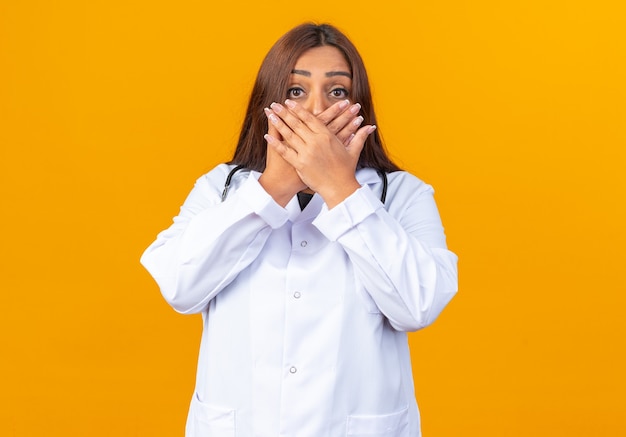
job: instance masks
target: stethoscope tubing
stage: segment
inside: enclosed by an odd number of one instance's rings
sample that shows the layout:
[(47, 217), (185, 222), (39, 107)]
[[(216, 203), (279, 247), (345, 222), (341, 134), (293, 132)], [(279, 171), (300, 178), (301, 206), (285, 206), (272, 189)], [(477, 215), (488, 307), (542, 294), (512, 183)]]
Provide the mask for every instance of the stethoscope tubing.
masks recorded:
[[(246, 169), (244, 165), (238, 165), (232, 169), (227, 176), (221, 198), (222, 203), (226, 198), (228, 194), (233, 176), (240, 170)], [(381, 177), (383, 184), (380, 200), (384, 204), (386, 200), (387, 191), (388, 185), (388, 178), (386, 172), (380, 170), (376, 170)]]

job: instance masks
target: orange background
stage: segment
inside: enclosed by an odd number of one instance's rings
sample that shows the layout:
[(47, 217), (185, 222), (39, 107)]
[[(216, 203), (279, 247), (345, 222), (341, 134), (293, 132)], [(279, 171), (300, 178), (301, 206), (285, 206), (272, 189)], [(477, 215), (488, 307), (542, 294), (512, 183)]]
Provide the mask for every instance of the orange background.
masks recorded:
[(341, 2), (321, 0), (311, 4), (282, 1), (222, 4), (219, 8), (209, 1), (0, 0), (0, 199), (1, 205), (0, 436), (181, 436), (192, 390), (201, 324), (199, 316), (181, 317), (166, 305), (149, 275), (139, 266), (139, 256), (160, 230), (168, 226), (197, 177), (231, 156), (252, 82), (263, 55), (281, 34), (304, 20), (330, 21), (345, 31), (360, 49), (371, 75), (381, 130), (392, 155), (406, 168), (434, 186), (450, 247), (460, 256), (460, 292), (434, 326), (411, 336), (418, 401), (422, 410), (425, 436), (626, 436), (624, 357), (626, 282), (624, 278), (626, 201), (626, 12), (623, 1), (469, 1)]

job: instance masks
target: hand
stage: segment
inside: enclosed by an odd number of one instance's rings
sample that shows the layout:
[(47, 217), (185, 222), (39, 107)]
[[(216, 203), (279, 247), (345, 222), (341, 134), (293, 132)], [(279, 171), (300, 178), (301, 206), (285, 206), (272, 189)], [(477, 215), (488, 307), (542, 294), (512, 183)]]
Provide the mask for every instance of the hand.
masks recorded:
[(367, 137), (375, 130), (375, 126), (366, 126), (359, 128), (346, 146), (323, 122), (300, 105), (288, 99), (285, 103), (287, 107), (274, 103), (266, 110), (270, 123), (274, 126), (280, 137), (269, 134), (265, 136), (269, 146), (275, 150), (284, 160), (293, 166), (303, 183), (322, 196), (330, 209), (342, 201), (360, 187), (355, 175), (358, 159)]
[[(286, 162), (280, 154), (273, 147), (267, 146), (266, 167), (259, 179), (259, 183), (273, 198), (278, 204), (284, 207), (296, 193), (306, 188), (306, 186), (302, 181), (293, 166)], [(269, 123), (268, 130), (268, 134), (273, 138), (282, 138), (273, 125)]]
[(356, 103), (351, 105), (349, 100), (344, 100), (334, 104), (317, 116), (328, 128), (331, 132), (335, 134), (341, 142), (345, 145), (349, 144), (357, 130), (363, 121), (363, 117), (358, 115), (361, 109), (360, 103)]

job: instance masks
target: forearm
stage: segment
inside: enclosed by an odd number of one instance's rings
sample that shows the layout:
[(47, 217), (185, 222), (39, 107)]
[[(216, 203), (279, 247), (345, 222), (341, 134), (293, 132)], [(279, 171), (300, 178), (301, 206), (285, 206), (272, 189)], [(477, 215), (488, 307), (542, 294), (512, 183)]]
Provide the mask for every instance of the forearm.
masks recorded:
[(424, 215), (403, 222), (386, 211), (375, 196), (367, 188), (363, 188), (333, 210), (327, 212), (324, 218), (316, 220), (317, 227), (330, 239), (342, 245), (353, 265), (357, 278), (376, 304), (381, 313), (385, 315), (396, 329), (409, 331), (419, 329), (432, 323), (457, 290), (456, 255), (446, 249), (445, 240), (438, 216), (436, 210), (428, 206), (430, 196), (426, 193), (414, 209), (424, 211)]
[(225, 287), (256, 258), (273, 228), (283, 225), (287, 214), (262, 189), (253, 178), (247, 181), (223, 203), (200, 192), (207, 187), (195, 187), (171, 227), (160, 234), (157, 239), (143, 254), (141, 261), (157, 282), (165, 299), (179, 312), (192, 313), (201, 311), (215, 295)]

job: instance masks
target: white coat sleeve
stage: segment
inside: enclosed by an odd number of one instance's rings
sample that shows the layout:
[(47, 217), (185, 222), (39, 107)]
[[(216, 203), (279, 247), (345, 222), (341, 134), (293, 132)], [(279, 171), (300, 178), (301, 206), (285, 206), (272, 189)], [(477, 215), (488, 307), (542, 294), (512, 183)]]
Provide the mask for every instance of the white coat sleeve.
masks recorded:
[(220, 166), (198, 180), (169, 228), (159, 234), (155, 240), (142, 255), (141, 262), (158, 284), (164, 298), (176, 311), (186, 314), (201, 312), (213, 297), (232, 281), (246, 267), (258, 256), (272, 230), (283, 225), (287, 219), (287, 211), (274, 202), (258, 183), (258, 174), (251, 173), (236, 191), (232, 191), (225, 201), (221, 203), (221, 193), (228, 170), (227, 166)]
[(381, 312), (395, 329), (403, 331), (415, 331), (432, 323), (457, 291), (457, 256), (447, 249), (442, 225), (433, 195), (433, 188), (407, 173), (403, 173), (389, 184), (388, 211), (368, 186), (363, 186), (336, 207), (321, 214), (313, 223), (326, 237), (341, 244), (354, 266), (356, 275)]

